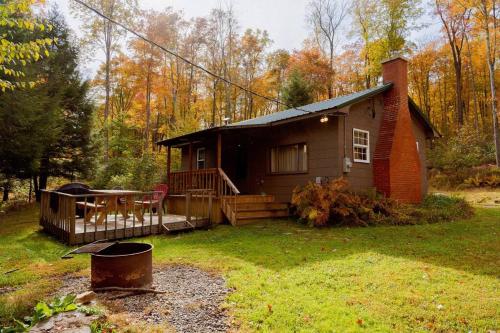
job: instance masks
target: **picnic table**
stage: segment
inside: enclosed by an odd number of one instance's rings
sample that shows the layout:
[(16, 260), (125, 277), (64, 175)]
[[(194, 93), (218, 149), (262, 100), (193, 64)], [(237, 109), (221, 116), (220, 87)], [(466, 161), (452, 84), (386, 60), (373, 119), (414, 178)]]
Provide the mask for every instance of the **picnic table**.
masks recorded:
[(128, 211), (131, 210), (139, 222), (143, 223), (144, 219), (142, 210), (142, 206), (136, 205), (135, 202), (135, 197), (143, 192), (138, 191), (127, 190), (90, 190), (91, 193), (96, 194), (94, 203), (86, 202), (77, 202), (77, 205), (87, 210), (87, 212), (84, 217), (84, 223), (90, 222), (92, 216), (97, 215), (97, 219), (96, 224), (102, 224), (106, 219), (108, 213), (116, 212), (120, 213), (123, 217), (125, 219), (129, 218)]

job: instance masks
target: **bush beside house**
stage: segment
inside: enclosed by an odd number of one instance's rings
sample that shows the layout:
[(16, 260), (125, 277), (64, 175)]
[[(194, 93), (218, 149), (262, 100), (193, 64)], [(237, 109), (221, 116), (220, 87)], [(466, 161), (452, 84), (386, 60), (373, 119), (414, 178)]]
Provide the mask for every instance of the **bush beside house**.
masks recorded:
[(473, 216), (473, 209), (464, 199), (456, 197), (450, 197), (442, 195), (428, 195), (420, 205), (403, 204), (375, 193), (355, 193), (348, 190), (348, 183), (343, 177), (323, 184), (318, 184), (310, 182), (304, 187), (297, 187), (294, 191), (292, 197), (292, 206), (300, 220), (314, 226), (320, 227), (327, 226), (340, 226), (344, 225), (355, 226), (384, 225), (399, 225), (444, 222), (462, 218), (467, 218)]

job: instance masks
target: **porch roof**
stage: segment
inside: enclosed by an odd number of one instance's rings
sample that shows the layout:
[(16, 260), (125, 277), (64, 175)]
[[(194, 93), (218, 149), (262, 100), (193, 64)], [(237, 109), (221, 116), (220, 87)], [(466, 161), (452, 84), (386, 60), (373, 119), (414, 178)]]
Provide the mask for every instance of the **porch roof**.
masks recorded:
[[(341, 108), (348, 106), (377, 95), (391, 88), (393, 83), (387, 83), (382, 85), (351, 94), (303, 106), (298, 109), (294, 108), (230, 124), (226, 125), (209, 128), (168, 139), (157, 142), (158, 145), (178, 146), (191, 142), (195, 139), (198, 140), (203, 137), (210, 134), (222, 131), (240, 129), (272, 126), (281, 124), (285, 122), (296, 121), (325, 114), (342, 114)], [(424, 122), (425, 126), (433, 132), (433, 134), (437, 132), (432, 125), (415, 105), (411, 105), (410, 110), (418, 113), (419, 118)]]

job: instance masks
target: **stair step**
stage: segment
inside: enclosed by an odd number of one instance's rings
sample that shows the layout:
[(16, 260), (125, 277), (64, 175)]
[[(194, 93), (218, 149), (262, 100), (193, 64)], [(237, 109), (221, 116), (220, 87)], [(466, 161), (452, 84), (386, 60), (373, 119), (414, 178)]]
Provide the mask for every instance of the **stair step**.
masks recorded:
[(249, 219), (269, 218), (276, 217), (288, 217), (289, 215), (288, 209), (283, 209), (281, 210), (270, 210), (248, 211), (240, 211), (236, 213), (236, 220)]
[[(238, 195), (235, 199), (237, 203), (257, 203), (270, 202), (274, 202), (276, 198), (272, 195)], [(225, 197), (223, 198), (227, 198), (228, 202), (233, 202), (234, 198), (235, 197)]]
[(184, 221), (176, 222), (172, 222), (164, 223), (163, 225), (166, 232), (180, 231), (185, 230), (192, 230), (195, 228), (203, 227), (207, 225), (206, 221), (200, 221), (202, 220), (198, 221), (193, 221), (192, 220), (191, 225)]
[(287, 203), (265, 202), (260, 202), (258, 203), (237, 203), (236, 205), (236, 209), (238, 212), (247, 211), (254, 211), (275, 210), (281, 210), (288, 209), (288, 205)]
[(163, 225), (165, 232), (171, 232), (187, 230), (192, 230), (194, 229), (190, 226), (184, 223), (182, 224), (171, 224)]

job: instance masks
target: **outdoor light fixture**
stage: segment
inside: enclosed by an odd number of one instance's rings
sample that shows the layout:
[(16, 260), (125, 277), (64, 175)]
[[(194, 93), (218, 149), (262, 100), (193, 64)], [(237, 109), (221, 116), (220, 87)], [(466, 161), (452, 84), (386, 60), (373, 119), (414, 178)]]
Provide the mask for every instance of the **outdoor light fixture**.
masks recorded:
[(321, 117), (320, 121), (321, 123), (325, 123), (328, 122), (329, 119), (327, 115), (325, 115)]

